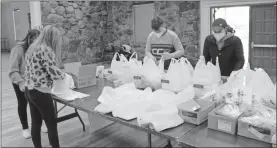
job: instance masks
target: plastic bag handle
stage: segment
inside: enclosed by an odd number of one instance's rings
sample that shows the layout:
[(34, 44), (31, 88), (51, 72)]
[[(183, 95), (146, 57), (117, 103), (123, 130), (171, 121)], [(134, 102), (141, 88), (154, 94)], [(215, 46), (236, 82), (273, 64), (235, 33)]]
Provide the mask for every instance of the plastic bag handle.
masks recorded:
[(135, 52), (134, 52), (129, 59), (129, 60), (132, 59), (136, 54), (136, 59), (138, 59), (138, 54)]
[(117, 55), (121, 60), (119, 53), (117, 52), (115, 52), (113, 59), (114, 60), (116, 60)]
[(124, 63), (128, 62), (128, 59), (122, 54), (120, 54), (120, 61), (122, 62), (126, 62)]
[(171, 61), (174, 65), (177, 61), (176, 59), (172, 58)]

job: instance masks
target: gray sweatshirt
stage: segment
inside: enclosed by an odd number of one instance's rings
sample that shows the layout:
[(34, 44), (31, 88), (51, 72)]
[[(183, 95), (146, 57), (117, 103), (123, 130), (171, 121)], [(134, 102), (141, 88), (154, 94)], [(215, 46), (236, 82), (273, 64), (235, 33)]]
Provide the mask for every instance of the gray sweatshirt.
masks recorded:
[(25, 84), (24, 77), (25, 69), (25, 65), (24, 50), (20, 44), (17, 44), (11, 51), (9, 62), (9, 76), (12, 82), (13, 83), (19, 85), (19, 87), (23, 86)]

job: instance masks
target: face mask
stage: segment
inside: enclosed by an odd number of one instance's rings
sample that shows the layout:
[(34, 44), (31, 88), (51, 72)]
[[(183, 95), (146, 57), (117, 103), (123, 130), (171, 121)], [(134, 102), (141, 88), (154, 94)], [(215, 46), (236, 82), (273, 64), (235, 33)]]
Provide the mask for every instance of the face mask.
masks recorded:
[(158, 33), (155, 32), (155, 34), (159, 39), (161, 37), (164, 32), (161, 28), (161, 31)]
[(213, 35), (217, 41), (219, 41), (226, 35), (225, 31), (220, 32), (222, 33), (213, 33)]

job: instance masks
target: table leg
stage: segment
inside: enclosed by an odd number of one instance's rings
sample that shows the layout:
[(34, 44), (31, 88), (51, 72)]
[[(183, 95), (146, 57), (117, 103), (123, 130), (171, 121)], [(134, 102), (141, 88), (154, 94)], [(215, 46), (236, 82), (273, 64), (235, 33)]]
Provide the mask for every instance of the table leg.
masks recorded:
[(78, 109), (75, 109), (75, 113), (76, 113), (83, 127), (83, 131), (85, 131), (85, 125), (77, 110)]
[(152, 146), (151, 134), (149, 132), (148, 134), (148, 146), (151, 148)]

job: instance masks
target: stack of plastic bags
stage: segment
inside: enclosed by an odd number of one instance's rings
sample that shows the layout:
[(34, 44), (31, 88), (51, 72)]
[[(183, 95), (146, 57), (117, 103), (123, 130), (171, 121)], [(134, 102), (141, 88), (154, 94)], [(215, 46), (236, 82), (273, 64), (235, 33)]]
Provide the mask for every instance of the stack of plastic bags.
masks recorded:
[(238, 71), (233, 72), (224, 85), (222, 85), (221, 91), (225, 100), (227, 105), (217, 112), (219, 114), (232, 117), (237, 116), (244, 111), (244, 116), (242, 117), (242, 121), (250, 123), (259, 126), (272, 126), (276, 127), (276, 88), (267, 73), (263, 70), (259, 68), (254, 70), (255, 71), (251, 70), (249, 64), (242, 69)]
[(144, 90), (140, 90), (136, 89), (134, 83), (128, 83), (117, 88), (105, 87), (102, 92), (98, 99), (100, 103), (95, 109), (95, 111), (106, 114), (111, 112), (114, 117), (118, 117), (127, 120), (129, 120), (137, 118), (138, 124), (141, 126), (148, 126), (154, 130), (161, 131), (173, 127), (175, 127), (183, 123), (183, 119), (178, 115), (178, 111), (177, 106), (182, 103), (186, 101), (194, 98), (194, 90), (191, 86), (176, 94), (170, 91), (161, 89), (154, 92), (152, 92), (151, 88), (147, 88)]
[(177, 94), (167, 90), (158, 90), (154, 92), (151, 96), (147, 96), (152, 99), (151, 100), (149, 104), (144, 107), (144, 111), (137, 119), (139, 126), (148, 127), (154, 130), (159, 131), (163, 131), (163, 130), (175, 127), (183, 123), (184, 122), (182, 118), (178, 115), (178, 110), (177, 106), (182, 103), (192, 99), (195, 97), (194, 90), (191, 86)]
[(171, 58), (171, 62), (167, 72), (164, 75), (162, 81), (162, 88), (168, 90), (175, 92), (179, 92), (191, 85), (192, 85), (192, 80), (193, 68), (190, 63), (186, 58), (181, 58), (180, 60), (172, 59)]
[[(133, 53), (130, 58), (129, 60), (123, 55), (118, 55), (120, 54), (116, 53), (113, 58), (112, 62), (111, 63), (111, 68), (104, 71), (104, 74), (107, 79), (113, 81), (119, 81), (125, 84), (132, 82), (134, 82), (137, 88), (145, 88), (149, 87), (155, 90), (160, 89), (161, 87), (161, 80), (164, 73), (164, 62), (162, 57), (158, 65), (151, 59), (147, 57), (144, 58), (143, 62), (138, 60), (138, 58), (137, 53)], [(119, 61), (116, 60), (117, 57), (119, 57)]]
[(101, 103), (94, 110), (104, 114), (112, 112), (114, 117), (119, 117), (126, 120), (130, 120), (136, 118), (138, 113), (141, 108), (142, 103), (145, 103), (145, 99), (147, 95), (152, 92), (151, 89), (145, 89), (144, 91), (136, 89), (134, 83), (129, 83), (116, 88), (108, 87), (104, 87), (104, 88), (101, 94), (97, 100)]

